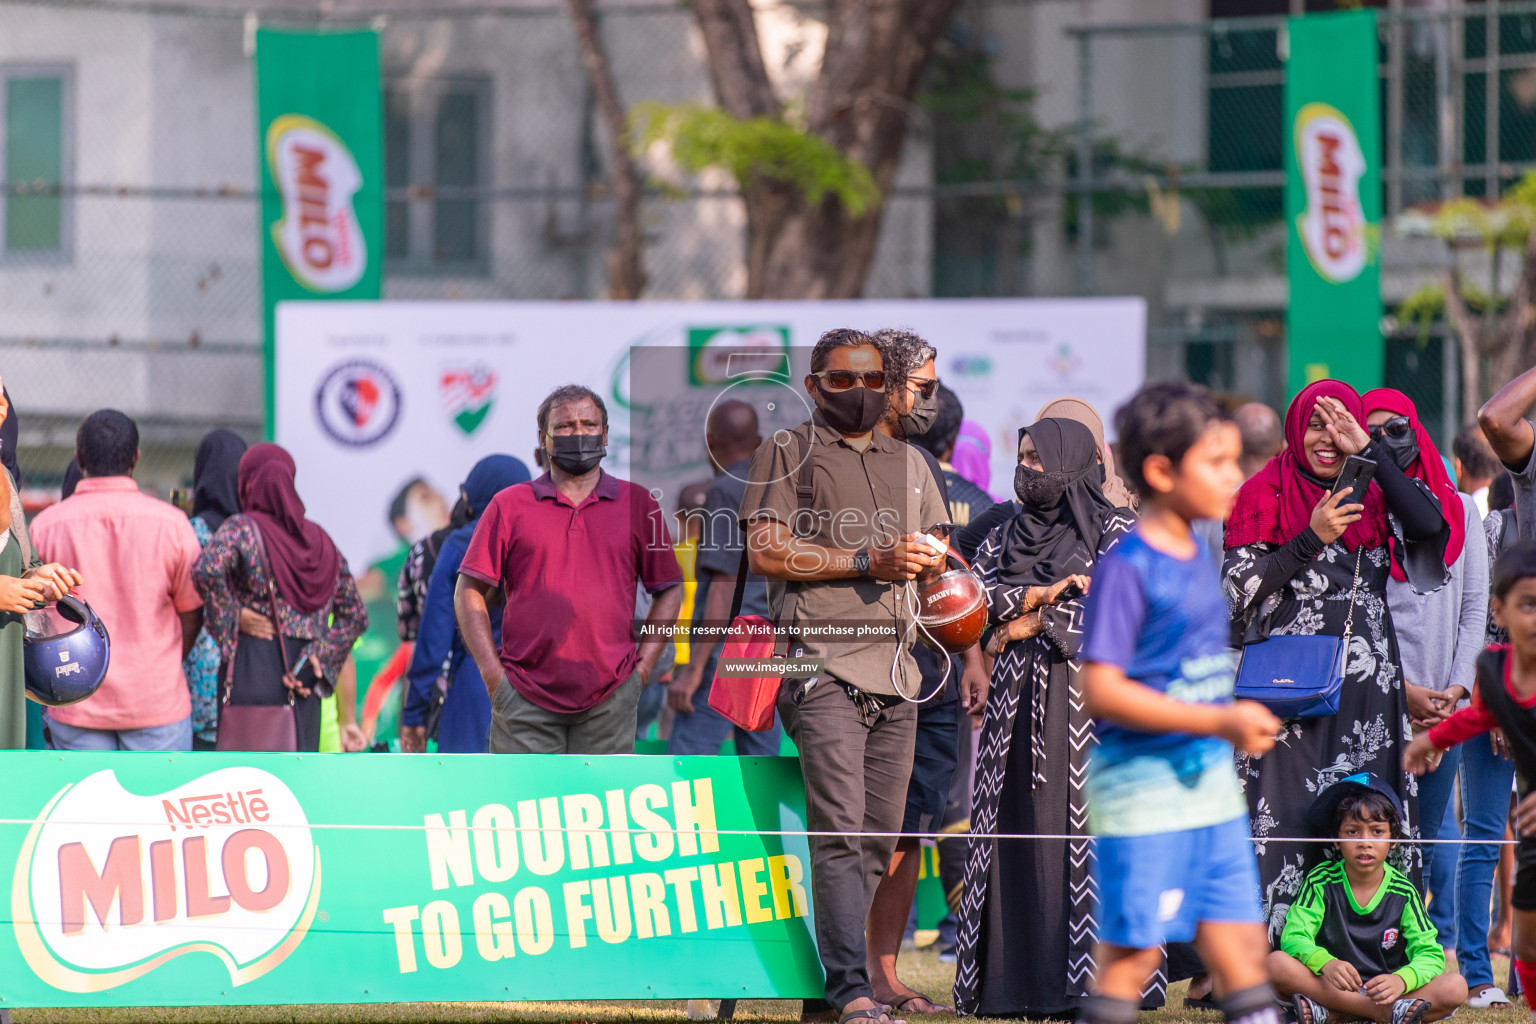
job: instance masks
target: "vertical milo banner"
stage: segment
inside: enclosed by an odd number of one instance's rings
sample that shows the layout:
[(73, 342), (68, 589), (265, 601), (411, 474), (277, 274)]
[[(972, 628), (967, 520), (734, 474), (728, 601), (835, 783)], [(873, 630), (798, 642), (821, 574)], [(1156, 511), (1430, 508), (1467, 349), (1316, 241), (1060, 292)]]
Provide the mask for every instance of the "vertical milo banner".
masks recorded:
[(301, 299), (379, 299), (381, 292), (384, 217), (382, 123), (378, 34), (373, 31), (313, 32), (258, 29), (255, 58), (262, 249), (263, 296), (266, 351), (266, 425), (270, 435), (273, 421), (274, 308), (279, 301)]
[(1293, 394), (1313, 380), (1329, 377), (1345, 380), (1361, 391), (1382, 383), (1384, 348), (1380, 333), (1379, 249), (1381, 212), (1381, 143), (1376, 12), (1366, 9), (1289, 18), (1285, 84), (1285, 210), (1288, 226), (1288, 387)]
[(0, 862), (12, 888), (0, 932), (0, 1008), (603, 999), (794, 998), (820, 996), (824, 985), (814, 942), (802, 781), (794, 758), (461, 755), (448, 757), (0, 752)]

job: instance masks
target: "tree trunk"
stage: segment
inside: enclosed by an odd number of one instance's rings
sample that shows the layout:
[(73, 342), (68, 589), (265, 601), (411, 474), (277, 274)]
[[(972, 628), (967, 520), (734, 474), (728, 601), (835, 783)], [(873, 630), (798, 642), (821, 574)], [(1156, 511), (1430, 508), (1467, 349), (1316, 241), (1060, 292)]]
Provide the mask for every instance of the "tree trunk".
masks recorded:
[(1445, 295), (1446, 319), (1458, 337), (1461, 374), (1461, 401), (1464, 418), (1473, 416), (1482, 403), (1481, 357), (1483, 350), (1481, 325), (1462, 300), (1460, 271), (1454, 268), (1444, 274), (1442, 286)]
[(881, 222), (881, 206), (870, 207), (862, 218), (851, 218), (838, 200), (830, 195), (814, 205), (797, 193), (776, 189), (777, 194), (765, 200), (760, 194), (749, 198), (749, 237), (749, 251), (759, 257), (748, 264), (748, 298), (844, 299), (860, 297), (868, 275)]
[[(853, 298), (861, 295), (871, 266), (888, 193), (895, 176), (910, 124), (917, 114), (913, 101), (924, 64), (945, 25), (959, 6), (959, 0), (836, 0), (828, 5), (828, 35), (820, 70), (806, 106), (806, 131), (826, 140), (843, 156), (869, 169), (882, 199), (856, 218), (832, 195), (813, 204), (797, 191), (773, 182), (742, 182), (747, 212), (748, 298)], [(777, 116), (782, 108), (767, 79), (749, 0), (690, 0), (702, 32), (716, 100), (735, 117)]]
[(591, 0), (567, 0), (579, 47), (584, 70), (609, 138), (615, 220), (613, 241), (606, 255), (609, 296), (614, 299), (639, 299), (646, 282), (643, 260), (643, 235), (640, 220), (642, 191), (639, 173), (634, 160), (626, 110), (613, 75), (610, 61), (600, 36)]
[(1530, 367), (1536, 352), (1536, 229), (1532, 230), (1525, 243), (1521, 271), (1511, 292), (1508, 307), (1503, 317), (1498, 334), (1498, 348), (1493, 354), (1492, 380), (1489, 387), (1489, 393), (1507, 383)]

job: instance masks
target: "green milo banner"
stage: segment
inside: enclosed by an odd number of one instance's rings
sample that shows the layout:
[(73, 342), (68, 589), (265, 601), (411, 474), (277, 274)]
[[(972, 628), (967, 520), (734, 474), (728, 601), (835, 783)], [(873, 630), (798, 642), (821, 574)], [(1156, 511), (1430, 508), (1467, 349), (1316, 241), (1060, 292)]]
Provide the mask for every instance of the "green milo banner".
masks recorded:
[(1366, 9), (1289, 18), (1284, 98), (1285, 114), (1285, 213), (1289, 227), (1287, 253), (1289, 300), (1287, 319), (1288, 383), (1292, 395), (1312, 380), (1329, 377), (1345, 380), (1361, 391), (1382, 384), (1384, 348), (1380, 333), (1379, 244), (1381, 212), (1380, 156), (1381, 145), (1376, 12)]
[(277, 302), (298, 299), (380, 299), (384, 248), (382, 109), (378, 35), (375, 31), (315, 32), (257, 29), (255, 57), (263, 288), (266, 347), (266, 423), (272, 426), (274, 313)]
[(757, 834), (803, 831), (803, 789), (795, 759), (473, 755), (400, 758), (331, 755), (0, 752), (0, 863), (9, 870), (9, 916), (0, 938), (1, 1007), (182, 1005), (594, 999), (812, 997), (823, 991), (811, 920), (809, 859), (805, 837)]

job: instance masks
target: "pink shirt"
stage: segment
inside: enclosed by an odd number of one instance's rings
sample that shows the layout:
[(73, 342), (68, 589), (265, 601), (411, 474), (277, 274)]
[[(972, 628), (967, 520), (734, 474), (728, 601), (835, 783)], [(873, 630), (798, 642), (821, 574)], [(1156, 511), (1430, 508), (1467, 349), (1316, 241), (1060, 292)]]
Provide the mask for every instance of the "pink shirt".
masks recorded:
[(169, 724), (191, 715), (191, 703), (182, 660), (182, 632), (178, 613), (200, 608), (202, 603), (190, 576), (201, 549), (188, 518), (173, 505), (141, 493), (131, 477), (84, 478), (70, 498), (39, 513), (31, 525), (31, 537), (40, 559), (79, 569), (85, 582), (76, 592), (88, 601), (106, 626), (111, 640), (111, 659), (106, 679), (95, 695), (77, 704), (48, 711), (49, 717), (71, 726), (108, 730), (138, 729)]

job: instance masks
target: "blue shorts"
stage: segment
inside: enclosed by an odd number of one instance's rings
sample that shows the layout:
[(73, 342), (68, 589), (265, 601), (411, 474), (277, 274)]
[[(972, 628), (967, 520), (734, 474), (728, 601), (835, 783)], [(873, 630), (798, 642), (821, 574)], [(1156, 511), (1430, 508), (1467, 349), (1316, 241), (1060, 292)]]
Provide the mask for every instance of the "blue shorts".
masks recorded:
[(1100, 893), (1099, 939), (1106, 944), (1135, 949), (1155, 948), (1165, 942), (1192, 942), (1199, 922), (1263, 923), (1256, 859), (1246, 816), (1223, 823), (1193, 830), (1131, 836), (1104, 836), (1097, 838), (1094, 878)]
[(922, 834), (938, 832), (947, 807), (953, 776), (958, 766), (959, 722), (959, 701), (930, 702), (919, 705), (914, 755), (901, 832)]

